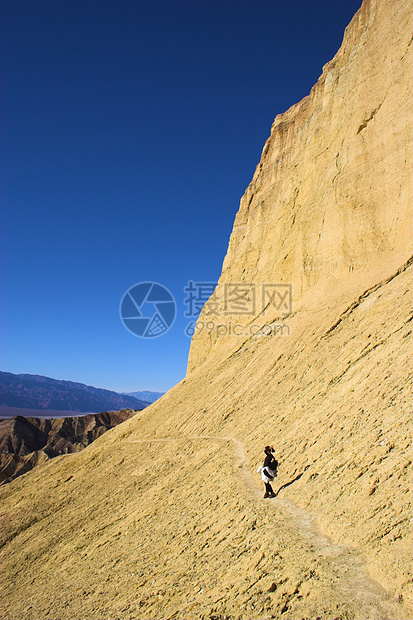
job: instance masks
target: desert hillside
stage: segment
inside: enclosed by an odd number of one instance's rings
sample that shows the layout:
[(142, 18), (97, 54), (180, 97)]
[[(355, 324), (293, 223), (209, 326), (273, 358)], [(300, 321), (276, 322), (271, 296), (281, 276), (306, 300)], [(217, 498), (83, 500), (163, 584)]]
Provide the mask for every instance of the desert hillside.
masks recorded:
[[(411, 413), (412, 239), (411, 222), (412, 108), (412, 5), (410, 0), (365, 0), (346, 31), (342, 45), (307, 98), (276, 118), (253, 179), (240, 203), (217, 291), (201, 315), (191, 347), (187, 377), (155, 403), (102, 436), (80, 453), (57, 457), (20, 477), (2, 489), (2, 614), (8, 620), (132, 620), (252, 619), (407, 620), (413, 618), (413, 587), (411, 569)], [(263, 500), (263, 485), (257, 472), (264, 444), (273, 443), (280, 463), (275, 499)], [(263, 285), (278, 285), (272, 298), (261, 295)], [(244, 291), (231, 311), (228, 292)]]
[(104, 433), (134, 415), (137, 411), (130, 409), (125, 409), (121, 411), (59, 418), (49, 418), (25, 417), (18, 415), (12, 418), (0, 420), (0, 483), (10, 482), (17, 477), (27, 472), (37, 465), (51, 458), (80, 451)]

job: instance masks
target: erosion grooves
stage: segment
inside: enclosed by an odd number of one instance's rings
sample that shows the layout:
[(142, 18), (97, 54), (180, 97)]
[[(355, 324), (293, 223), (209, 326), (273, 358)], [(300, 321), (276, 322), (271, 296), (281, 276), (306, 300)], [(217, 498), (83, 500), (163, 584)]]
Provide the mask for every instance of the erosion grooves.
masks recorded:
[[(256, 477), (252, 473), (246, 460), (243, 443), (237, 439), (230, 437), (200, 435), (188, 437), (161, 438), (133, 440), (129, 443), (142, 444), (167, 444), (185, 441), (190, 442), (223, 442), (232, 446), (236, 465), (232, 475), (237, 475), (237, 468), (241, 470), (242, 487), (238, 490), (247, 496), (250, 502), (264, 504), (268, 512), (270, 521), (277, 532), (276, 541), (282, 540), (286, 544), (292, 544), (291, 529), (296, 535), (296, 553), (298, 557), (305, 551), (316, 562), (322, 564), (323, 571), (329, 575), (341, 607), (345, 606), (347, 615), (336, 617), (353, 617), (368, 620), (410, 620), (400, 601), (392, 598), (389, 593), (370, 576), (364, 564), (362, 556), (351, 549), (337, 544), (321, 532), (316, 523), (316, 517), (286, 498), (282, 497), (282, 491), (288, 484), (278, 487), (274, 481), (273, 486), (277, 497), (272, 499), (263, 499), (263, 491), (258, 486)], [(286, 604), (281, 613), (287, 612), (289, 600), (299, 593), (299, 589), (302, 584), (298, 583), (291, 598), (285, 597)], [(179, 617), (176, 613), (170, 617)]]

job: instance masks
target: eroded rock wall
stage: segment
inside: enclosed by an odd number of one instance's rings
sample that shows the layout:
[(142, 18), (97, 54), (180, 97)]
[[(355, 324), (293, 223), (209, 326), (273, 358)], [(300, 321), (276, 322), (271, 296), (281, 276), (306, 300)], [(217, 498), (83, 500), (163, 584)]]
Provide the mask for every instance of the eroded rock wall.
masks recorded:
[[(236, 217), (216, 295), (221, 307), (219, 316), (205, 309), (200, 318), (201, 323), (227, 324), (230, 319), (245, 324), (257, 319), (260, 324), (277, 317), (277, 311), (268, 308), (265, 317), (259, 315), (263, 307), (258, 303), (252, 316), (232, 316), (225, 311), (224, 288), (227, 283), (253, 283), (258, 289), (261, 283), (293, 283), (293, 306), (297, 306), (304, 292), (323, 280), (334, 278), (339, 280), (356, 279), (358, 271), (373, 265), (371, 282), (360, 285), (373, 284), (377, 276), (377, 264), (381, 264), (383, 278), (405, 262), (413, 252), (412, 189), (411, 185), (413, 104), (412, 81), (412, 7), (410, 2), (387, 0), (366, 0), (346, 30), (342, 46), (333, 59), (324, 66), (322, 75), (307, 97), (276, 118), (253, 178), (243, 197)], [(192, 341), (188, 369), (192, 369), (208, 357), (211, 347), (228, 340), (224, 328), (199, 331)]]
[[(21, 620), (95, 618), (249, 618), (324, 617), (330, 620), (413, 617), (413, 594), (411, 574), (411, 334), (412, 318), (411, 205), (411, 0), (366, 0), (346, 31), (343, 45), (308, 97), (277, 119), (252, 182), (241, 202), (220, 282), (294, 283), (293, 314), (279, 317), (276, 310), (235, 317), (241, 326), (279, 321), (289, 329), (283, 335), (199, 333), (192, 342), (188, 375), (157, 402), (97, 439), (90, 447), (73, 456), (56, 458), (3, 488), (2, 566), (4, 615)], [(263, 486), (256, 472), (265, 444), (273, 442), (280, 465), (273, 507), (255, 491)], [(308, 511), (300, 521), (315, 522), (333, 542), (318, 547), (284, 508), (284, 499)], [(382, 585), (367, 588), (366, 570)], [(246, 456), (240, 468), (240, 446)], [(350, 548), (359, 555), (353, 562)], [(219, 322), (229, 318), (221, 312)]]

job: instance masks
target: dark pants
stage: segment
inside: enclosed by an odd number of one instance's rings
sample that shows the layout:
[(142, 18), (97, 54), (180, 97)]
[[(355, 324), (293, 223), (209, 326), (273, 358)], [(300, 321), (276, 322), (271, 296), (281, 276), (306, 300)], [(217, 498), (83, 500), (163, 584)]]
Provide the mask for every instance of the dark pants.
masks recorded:
[(265, 483), (265, 488), (266, 492), (272, 494), (273, 492), (273, 490), (271, 485), (268, 481), (268, 483)]

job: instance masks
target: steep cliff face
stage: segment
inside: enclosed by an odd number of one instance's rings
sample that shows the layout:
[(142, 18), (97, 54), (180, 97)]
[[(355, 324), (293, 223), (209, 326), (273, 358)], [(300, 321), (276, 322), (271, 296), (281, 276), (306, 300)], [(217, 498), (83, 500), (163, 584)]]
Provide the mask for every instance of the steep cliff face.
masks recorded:
[[(373, 266), (372, 278), (361, 279), (359, 290), (373, 284), (378, 276), (377, 267), (381, 262), (383, 279), (408, 259), (412, 252), (413, 226), (411, 214), (411, 184), (413, 99), (411, 80), (411, 56), (412, 8), (409, 2), (367, 0), (346, 30), (342, 46), (332, 61), (325, 65), (322, 75), (307, 97), (276, 118), (253, 178), (242, 199), (232, 232), (212, 312), (206, 307), (200, 318), (201, 325), (237, 323), (262, 325), (282, 314), (271, 303), (262, 316), (261, 284), (292, 283), (293, 309), (307, 290), (322, 280), (341, 280), (344, 289), (346, 278), (357, 279), (359, 271)], [(192, 342), (189, 364), (191, 370), (208, 357), (212, 345), (228, 341), (228, 331), (223, 328), (199, 329)], [(251, 283), (255, 286), (256, 310), (245, 316), (232, 314), (226, 303), (228, 283)], [(221, 311), (217, 317), (216, 302)]]
[[(276, 120), (259, 165), (237, 215), (217, 294), (202, 314), (192, 346), (187, 377), (155, 403), (101, 437), (79, 454), (54, 459), (5, 486), (3, 493), (2, 563), (4, 616), (18, 620), (175, 618), (290, 619), (322, 617), (331, 620), (406, 620), (413, 617), (410, 526), (411, 436), (411, 301), (412, 285), (411, 236), (412, 58), (411, 0), (365, 0), (346, 32), (343, 45), (309, 96)], [(262, 483), (255, 471), (262, 462), (262, 447), (273, 442), (280, 464), (276, 499), (262, 500)], [(263, 284), (279, 286), (277, 296), (261, 298)], [(293, 284), (292, 310), (284, 299)]]

